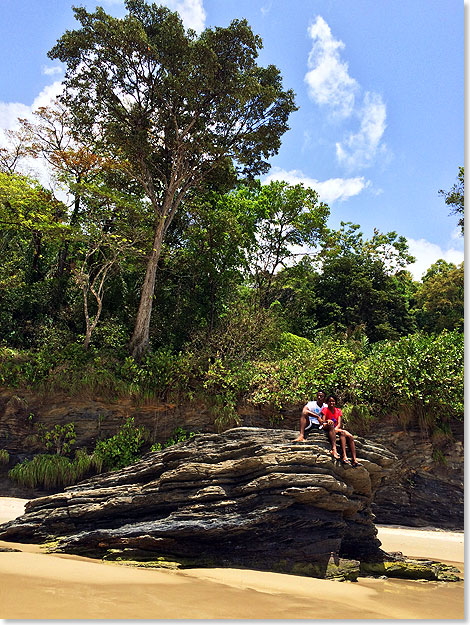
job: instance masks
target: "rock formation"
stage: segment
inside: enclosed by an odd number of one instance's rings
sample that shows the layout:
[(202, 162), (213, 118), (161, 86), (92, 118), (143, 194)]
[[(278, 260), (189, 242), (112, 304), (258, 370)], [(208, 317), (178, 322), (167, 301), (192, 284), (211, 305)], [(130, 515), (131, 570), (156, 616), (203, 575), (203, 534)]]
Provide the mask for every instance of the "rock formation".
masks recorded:
[[(183, 403), (179, 405), (155, 401), (139, 404), (128, 399), (110, 400), (51, 395), (43, 396), (21, 390), (17, 396), (10, 390), (0, 389), (0, 449), (7, 449), (10, 455), (10, 464), (0, 466), (0, 494), (21, 497), (37, 497), (48, 493), (37, 488), (33, 490), (18, 486), (7, 477), (8, 471), (18, 462), (44, 451), (44, 447), (35, 435), (38, 423), (50, 429), (58, 424), (73, 422), (77, 435), (76, 447), (87, 447), (90, 452), (98, 439), (113, 436), (124, 421), (127, 414), (134, 416), (136, 424), (146, 428), (152, 441), (166, 441), (177, 424), (188, 430), (211, 433), (215, 430), (213, 414), (200, 402)], [(463, 424), (452, 423), (454, 439), (449, 441), (441, 457), (435, 457), (430, 438), (421, 431), (418, 423), (411, 423), (407, 432), (398, 426), (395, 418), (382, 418), (379, 426), (367, 434), (368, 440), (385, 447), (398, 457), (398, 462), (382, 481), (374, 497), (372, 511), (380, 524), (401, 524), (419, 527), (428, 526), (452, 529), (464, 529), (464, 469)], [(256, 409), (251, 406), (238, 406), (241, 424), (245, 426), (266, 427), (271, 424), (272, 414), (269, 410)], [(301, 407), (293, 406), (284, 412), (282, 421), (276, 426), (287, 430), (297, 428)]]
[(222, 434), (201, 434), (163, 451), (149, 453), (138, 462), (119, 471), (102, 474), (58, 493), (27, 502), (25, 515), (0, 527), (0, 540), (27, 542), (48, 542), (51, 550), (111, 559), (121, 559), (153, 565), (198, 566), (238, 566), (327, 577), (354, 578), (373, 564), (375, 572), (384, 570), (384, 560), (398, 560), (380, 550), (371, 510), (372, 497), (382, 478), (394, 465), (396, 458), (386, 449), (358, 438), (357, 449), (362, 466), (354, 467), (335, 461), (329, 453), (329, 444), (323, 432), (314, 432), (305, 443), (293, 443), (295, 431), (243, 427), (229, 430)]

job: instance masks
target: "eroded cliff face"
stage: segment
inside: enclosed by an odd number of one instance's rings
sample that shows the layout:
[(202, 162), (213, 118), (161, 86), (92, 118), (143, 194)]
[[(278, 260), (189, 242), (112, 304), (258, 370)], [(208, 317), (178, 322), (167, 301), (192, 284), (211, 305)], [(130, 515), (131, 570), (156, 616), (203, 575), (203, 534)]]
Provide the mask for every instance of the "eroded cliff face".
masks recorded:
[[(214, 417), (205, 405), (196, 402), (180, 405), (158, 402), (139, 405), (129, 400), (109, 401), (85, 398), (72, 400), (65, 396), (41, 396), (4, 390), (0, 395), (0, 449), (8, 449), (12, 459), (9, 466), (0, 467), (0, 495), (34, 497), (45, 493), (38, 490), (33, 491), (18, 487), (7, 479), (7, 470), (17, 461), (45, 450), (34, 436), (38, 422), (50, 428), (59, 423), (74, 422), (77, 435), (77, 447), (84, 446), (91, 450), (99, 438), (113, 435), (127, 416), (133, 415), (137, 425), (144, 425), (153, 440), (165, 441), (177, 425), (189, 430), (209, 433), (215, 430)], [(397, 456), (398, 460), (393, 470), (385, 476), (374, 497), (372, 508), (377, 523), (409, 525), (419, 527), (428, 526), (463, 529), (464, 464), (463, 433), (458, 431), (439, 460), (434, 459), (431, 441), (416, 425), (406, 433), (390, 420), (385, 420), (367, 435), (368, 440), (380, 444)], [(248, 406), (240, 409), (241, 424), (247, 426), (297, 429), (301, 407), (294, 407), (284, 413), (282, 421), (273, 423), (269, 411), (255, 410)]]
[(383, 427), (367, 436), (375, 442), (384, 445), (399, 458), (397, 463), (384, 479), (375, 494), (372, 508), (378, 524), (393, 524), (423, 527), (427, 526), (450, 529), (464, 529), (464, 460), (463, 429), (456, 432), (454, 440), (448, 442), (445, 453), (436, 454), (428, 436), (417, 428), (405, 432), (385, 423)]

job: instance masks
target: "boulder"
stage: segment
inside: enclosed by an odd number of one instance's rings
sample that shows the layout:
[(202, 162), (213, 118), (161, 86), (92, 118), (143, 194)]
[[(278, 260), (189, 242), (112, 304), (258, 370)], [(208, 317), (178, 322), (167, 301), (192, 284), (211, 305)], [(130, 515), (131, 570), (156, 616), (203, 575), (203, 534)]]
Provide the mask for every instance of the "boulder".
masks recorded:
[(59, 493), (28, 501), (24, 515), (0, 527), (0, 540), (48, 543), (49, 550), (138, 563), (148, 566), (233, 566), (343, 579), (356, 579), (365, 563), (381, 563), (395, 560), (381, 550), (371, 510), (372, 497), (383, 477), (395, 465), (396, 457), (385, 448), (358, 437), (356, 445), (361, 466), (354, 467), (333, 460), (325, 433), (316, 431), (303, 443), (294, 443), (295, 431), (241, 427), (218, 434), (201, 434), (162, 451), (149, 453), (136, 463), (119, 471), (101, 474)]

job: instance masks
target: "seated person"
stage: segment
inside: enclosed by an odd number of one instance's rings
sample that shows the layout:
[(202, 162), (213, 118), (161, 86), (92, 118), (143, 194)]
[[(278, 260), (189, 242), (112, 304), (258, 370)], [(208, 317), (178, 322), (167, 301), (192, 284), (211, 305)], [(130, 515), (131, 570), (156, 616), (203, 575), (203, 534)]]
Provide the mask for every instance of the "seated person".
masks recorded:
[[(345, 464), (352, 464), (353, 467), (360, 466), (360, 464), (357, 460), (354, 439), (350, 432), (341, 428), (342, 420), (342, 411), (336, 407), (336, 397), (330, 394), (327, 398), (327, 405), (321, 410), (321, 420), (323, 427), (327, 432), (332, 446), (331, 455), (336, 459), (340, 459), (336, 445), (336, 434), (339, 434), (342, 452), (341, 461)], [(352, 459), (352, 463), (348, 460), (346, 450), (346, 439), (350, 448)]]
[(322, 427), (319, 419), (324, 406), (325, 394), (323, 391), (317, 391), (316, 400), (308, 402), (303, 408), (300, 419), (300, 434), (294, 442), (304, 441), (304, 433), (310, 429), (319, 429)]

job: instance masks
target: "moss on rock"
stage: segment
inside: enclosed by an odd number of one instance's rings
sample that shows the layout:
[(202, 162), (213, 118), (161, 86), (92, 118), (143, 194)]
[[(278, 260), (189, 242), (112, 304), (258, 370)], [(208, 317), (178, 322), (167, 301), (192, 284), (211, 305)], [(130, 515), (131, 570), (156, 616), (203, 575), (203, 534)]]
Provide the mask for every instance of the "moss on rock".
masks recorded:
[(456, 570), (455, 568), (435, 561), (423, 561), (406, 559), (399, 561), (367, 562), (361, 562), (360, 571), (360, 576), (384, 576), (394, 578), (417, 580), (440, 581), (461, 581), (461, 578), (454, 574)]

